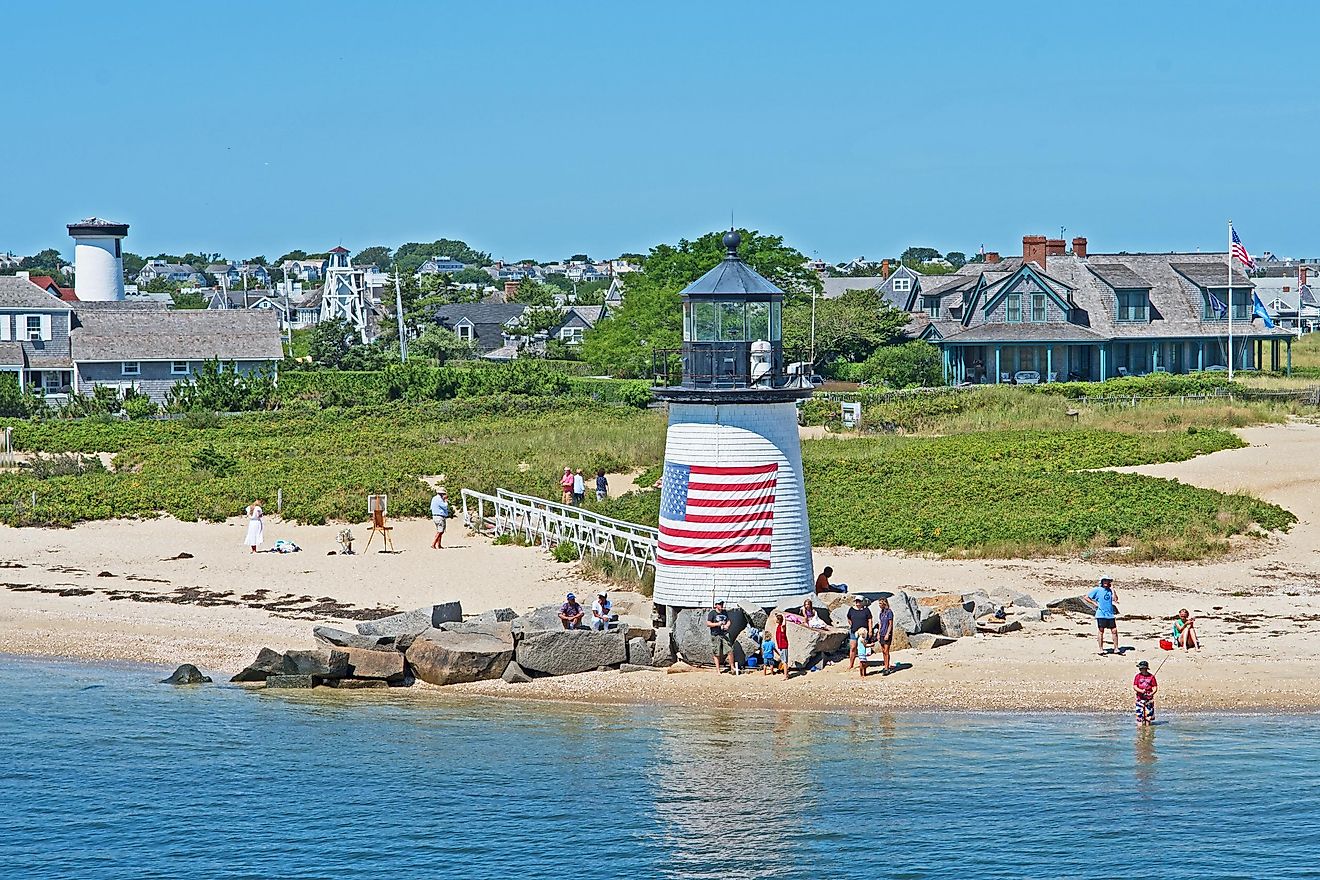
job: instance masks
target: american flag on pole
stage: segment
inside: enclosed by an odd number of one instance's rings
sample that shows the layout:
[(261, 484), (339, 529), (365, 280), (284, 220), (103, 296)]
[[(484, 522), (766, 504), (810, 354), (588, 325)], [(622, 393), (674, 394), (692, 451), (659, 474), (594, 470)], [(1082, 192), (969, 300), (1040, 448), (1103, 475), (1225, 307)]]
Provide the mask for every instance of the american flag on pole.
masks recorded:
[(679, 464), (667, 461), (664, 466), (657, 560), (660, 564), (701, 568), (770, 568), (778, 464), (726, 467)]
[(1236, 259), (1249, 270), (1255, 270), (1255, 264), (1247, 250), (1240, 240), (1234, 228), (1231, 235), (1231, 257)]

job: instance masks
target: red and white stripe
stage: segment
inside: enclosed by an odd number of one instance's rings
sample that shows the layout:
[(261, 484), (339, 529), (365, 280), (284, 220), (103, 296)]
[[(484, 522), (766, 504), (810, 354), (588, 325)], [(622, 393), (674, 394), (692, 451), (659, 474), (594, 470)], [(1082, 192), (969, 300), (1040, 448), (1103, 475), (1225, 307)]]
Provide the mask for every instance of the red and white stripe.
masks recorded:
[(1237, 259), (1243, 266), (1250, 270), (1255, 270), (1255, 264), (1249, 253), (1240, 240), (1235, 230), (1232, 230), (1231, 237), (1230, 251), (1232, 259)]
[(660, 519), (656, 562), (665, 565), (707, 568), (769, 568), (778, 464), (735, 467), (690, 466), (685, 520)]

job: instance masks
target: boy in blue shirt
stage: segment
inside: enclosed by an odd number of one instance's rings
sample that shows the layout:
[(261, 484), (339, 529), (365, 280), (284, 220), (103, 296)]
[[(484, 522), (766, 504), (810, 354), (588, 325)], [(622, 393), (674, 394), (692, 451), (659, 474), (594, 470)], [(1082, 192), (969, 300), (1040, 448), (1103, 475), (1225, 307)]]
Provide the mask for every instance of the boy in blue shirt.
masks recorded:
[(1085, 598), (1088, 604), (1095, 608), (1095, 619), (1097, 624), (1099, 653), (1103, 657), (1106, 652), (1104, 646), (1106, 630), (1111, 631), (1113, 644), (1112, 653), (1120, 653), (1118, 632), (1116, 624), (1117, 608), (1117, 595), (1111, 578), (1103, 577), (1096, 588), (1090, 591)]

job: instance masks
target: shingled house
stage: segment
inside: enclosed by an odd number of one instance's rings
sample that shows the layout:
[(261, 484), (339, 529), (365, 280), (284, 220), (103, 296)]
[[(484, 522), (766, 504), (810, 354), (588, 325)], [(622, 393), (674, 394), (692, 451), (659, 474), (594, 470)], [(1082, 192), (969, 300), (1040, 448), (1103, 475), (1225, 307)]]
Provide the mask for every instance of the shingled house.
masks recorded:
[[(1042, 381), (1095, 380), (1154, 372), (1185, 373), (1198, 370), (1226, 368), (1228, 361), (1228, 259), (1226, 254), (1169, 253), (1089, 254), (1086, 238), (1074, 238), (1069, 252), (1063, 240), (1029, 235), (1023, 238), (1023, 256), (1002, 259), (993, 254), (948, 276), (921, 276), (907, 309), (915, 316), (909, 332), (942, 348), (947, 382), (997, 383), (1011, 381), (1018, 371), (1038, 371)], [(1234, 369), (1290, 369), (1292, 333), (1252, 319), (1253, 282), (1234, 267), (1232, 283)]]
[(55, 299), (35, 284), (16, 276), (0, 276), (0, 372), (16, 372), (21, 387), (40, 389), (50, 397), (87, 392), (100, 385), (141, 390), (161, 402), (175, 382), (186, 380), (203, 361), (215, 359), (234, 364), (242, 372), (278, 365), (283, 355), (278, 316), (267, 310), (175, 310), (158, 303), (104, 302), (68, 303)]

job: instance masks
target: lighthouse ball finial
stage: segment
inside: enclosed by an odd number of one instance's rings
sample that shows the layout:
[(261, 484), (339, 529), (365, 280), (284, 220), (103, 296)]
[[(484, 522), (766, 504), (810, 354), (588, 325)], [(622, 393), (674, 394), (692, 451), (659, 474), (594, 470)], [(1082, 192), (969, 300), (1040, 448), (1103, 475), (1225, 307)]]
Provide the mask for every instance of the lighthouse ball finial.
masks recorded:
[(724, 235), (722, 240), (723, 244), (730, 255), (736, 255), (737, 250), (741, 243), (741, 235), (735, 230), (731, 229)]

